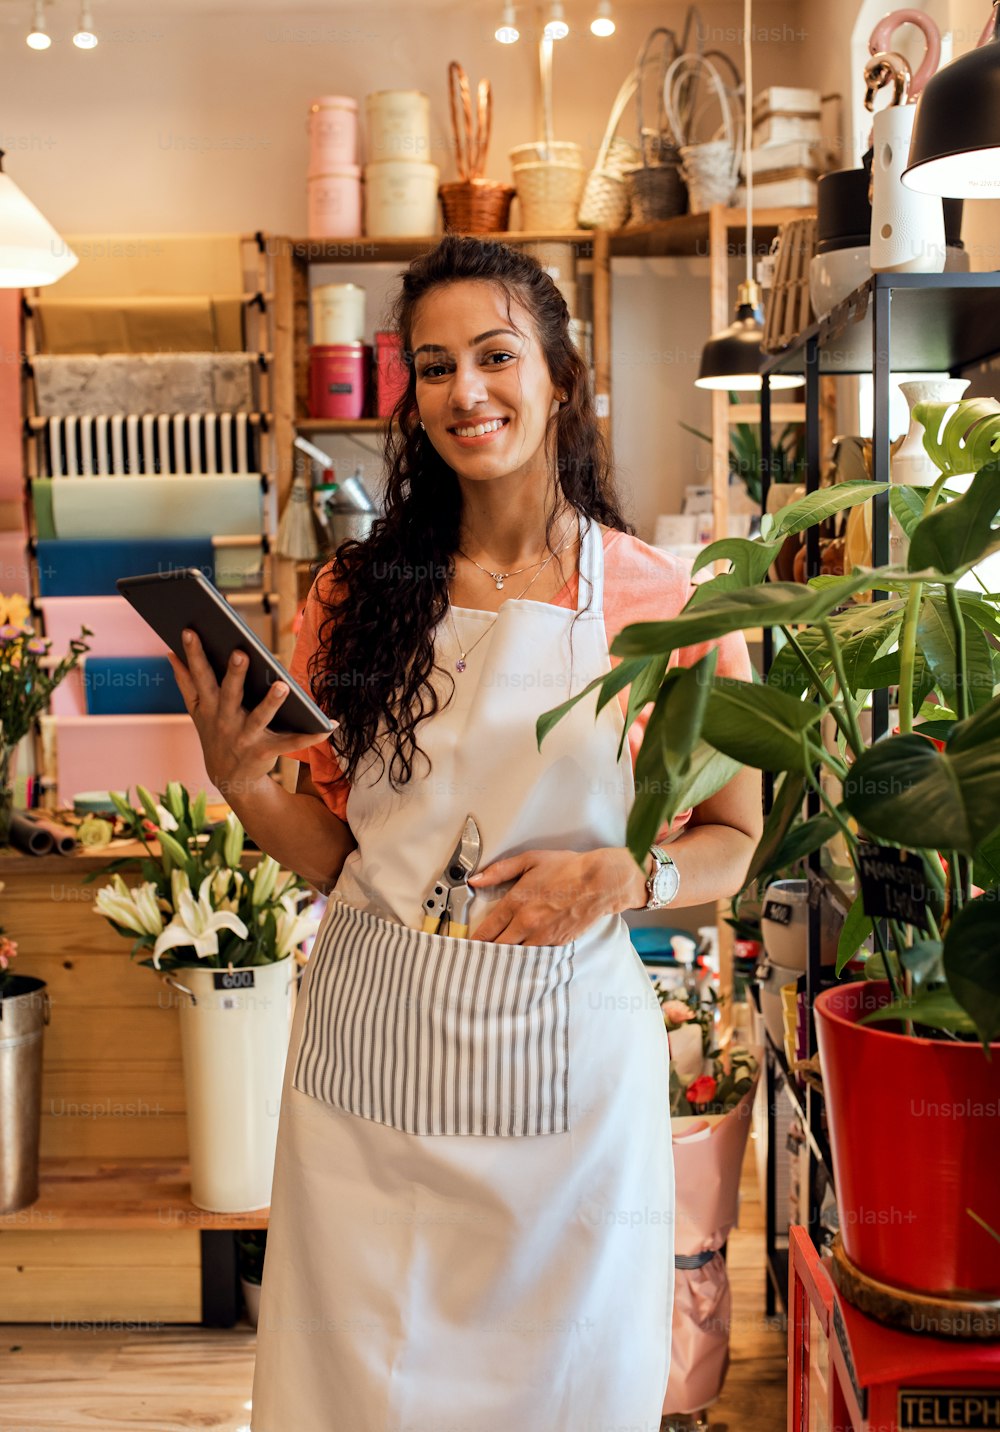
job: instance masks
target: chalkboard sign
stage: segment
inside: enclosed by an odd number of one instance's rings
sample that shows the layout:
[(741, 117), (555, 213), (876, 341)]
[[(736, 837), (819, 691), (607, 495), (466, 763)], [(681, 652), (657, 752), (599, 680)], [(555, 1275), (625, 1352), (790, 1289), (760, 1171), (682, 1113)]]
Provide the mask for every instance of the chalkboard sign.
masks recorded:
[(929, 893), (922, 860), (918, 855), (895, 847), (858, 842), (859, 870), (862, 904), (865, 914), (871, 917), (888, 917), (925, 929), (929, 928), (927, 913)]
[(216, 990), (228, 990), (253, 988), (255, 984), (254, 970), (250, 968), (237, 968), (230, 974), (228, 970), (213, 971), (213, 985)]
[(792, 924), (793, 908), (790, 904), (772, 901), (766, 901), (763, 907), (761, 918), (784, 926)]

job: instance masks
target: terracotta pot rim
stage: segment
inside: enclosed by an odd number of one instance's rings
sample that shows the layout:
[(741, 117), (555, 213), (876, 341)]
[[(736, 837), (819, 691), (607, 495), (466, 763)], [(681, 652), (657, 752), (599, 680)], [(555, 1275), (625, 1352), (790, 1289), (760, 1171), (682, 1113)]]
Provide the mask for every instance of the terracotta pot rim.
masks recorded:
[[(885, 1003), (890, 1003), (890, 987), (887, 980), (871, 981), (858, 980), (844, 983), (820, 992), (814, 1000), (814, 1010), (832, 1024), (858, 1029), (864, 1034), (888, 1040), (902, 1040), (913, 1046), (924, 1047), (939, 1052), (943, 1050), (953, 1051), (970, 1050), (983, 1059), (982, 1043), (978, 1040), (966, 1042), (944, 1042), (926, 1037), (869, 1025), (859, 1025), (857, 1020), (848, 1017), (836, 1009), (827, 1008), (828, 1004), (841, 995), (853, 984), (863, 985), (869, 989), (886, 995)], [(1000, 1052), (1000, 1040), (994, 1040), (988, 1045), (991, 1050)]]

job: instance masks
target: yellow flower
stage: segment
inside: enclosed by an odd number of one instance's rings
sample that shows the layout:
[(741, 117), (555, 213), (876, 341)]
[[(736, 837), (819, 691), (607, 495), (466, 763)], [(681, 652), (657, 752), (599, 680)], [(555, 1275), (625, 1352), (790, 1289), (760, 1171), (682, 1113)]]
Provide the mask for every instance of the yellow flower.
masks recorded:
[(113, 833), (113, 827), (110, 822), (91, 814), (84, 817), (77, 830), (77, 837), (81, 845), (87, 848), (94, 849), (102, 848), (110, 843)]
[(8, 596), (0, 594), (0, 624), (23, 625), (27, 623), (30, 613), (29, 601), (21, 594), (16, 593)]

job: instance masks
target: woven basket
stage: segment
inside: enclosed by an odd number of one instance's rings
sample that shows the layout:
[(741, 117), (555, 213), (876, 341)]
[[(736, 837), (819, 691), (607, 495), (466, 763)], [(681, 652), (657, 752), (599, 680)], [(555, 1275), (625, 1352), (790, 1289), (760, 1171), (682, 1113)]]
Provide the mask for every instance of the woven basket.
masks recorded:
[(626, 172), (640, 159), (638, 153), (628, 141), (615, 135), (626, 106), (635, 92), (637, 78), (634, 69), (623, 83), (614, 102), (594, 167), (587, 179), (578, 215), (578, 223), (581, 228), (614, 229), (621, 227), (628, 217), (630, 201)]
[(581, 145), (573, 142), (540, 140), (516, 146), (509, 151), (509, 159), (513, 169), (525, 163), (544, 162), (552, 162), (584, 169), (584, 163)]
[(509, 226), (510, 207), (515, 192), (514, 188), (501, 182), (477, 179), (444, 183), (438, 187), (445, 231), (469, 234), (481, 234), (506, 231)]
[[(729, 204), (738, 182), (742, 139), (742, 123), (736, 102), (736, 89), (727, 89), (715, 64), (704, 54), (680, 55), (670, 66), (663, 81), (663, 102), (670, 124), (680, 146), (682, 173), (688, 188), (691, 213), (704, 212), (715, 204)], [(697, 76), (699, 70), (703, 70), (720, 108), (723, 123), (710, 141), (692, 144), (680, 117), (681, 95)]]
[(642, 166), (632, 169), (628, 176), (631, 206), (630, 225), (653, 222), (674, 217), (685, 212), (687, 205), (687, 191), (680, 169), (679, 157), (674, 150), (674, 162)]
[[(682, 214), (687, 206), (687, 195), (680, 169), (680, 160), (662, 103), (663, 83), (667, 72), (669, 56), (677, 54), (677, 41), (673, 32), (663, 27), (655, 27), (646, 38), (636, 60), (636, 100), (640, 163), (627, 170), (631, 214), (630, 225), (659, 221)], [(655, 127), (643, 125), (643, 93), (649, 94), (648, 67), (652, 61), (657, 39), (663, 39), (662, 51), (657, 61), (658, 74), (654, 91), (659, 99)]]
[(485, 180), (482, 173), (486, 160), (492, 121), (492, 91), (488, 80), (480, 80), (477, 92), (477, 112), (474, 131), (471, 92), (466, 74), (457, 61), (449, 64), (449, 93), (453, 136), (459, 180), (439, 185), (438, 193), (446, 231), (474, 234), (505, 231), (508, 227), (510, 206), (514, 191), (512, 187), (500, 181)]
[(513, 175), (521, 210), (520, 219), (522, 230), (570, 230), (575, 228), (580, 200), (585, 181), (585, 171), (574, 164), (531, 162), (514, 165)]

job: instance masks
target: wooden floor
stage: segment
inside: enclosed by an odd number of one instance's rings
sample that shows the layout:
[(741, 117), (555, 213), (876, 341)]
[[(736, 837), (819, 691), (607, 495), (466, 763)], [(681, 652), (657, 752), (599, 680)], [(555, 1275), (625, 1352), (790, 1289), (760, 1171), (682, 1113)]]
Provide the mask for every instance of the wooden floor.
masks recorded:
[[(195, 1327), (78, 1326), (21, 1325), (0, 1323), (0, 1432), (189, 1432), (193, 1429), (216, 1429), (220, 1432), (248, 1432), (255, 1334), (245, 1322), (230, 1330), (208, 1330)], [(721, 1399), (710, 1409), (709, 1432), (780, 1432), (785, 1424), (785, 1335), (779, 1326), (767, 1322), (764, 1312), (763, 1223), (751, 1143), (744, 1170), (741, 1227), (730, 1238), (728, 1253), (734, 1308), (729, 1376)]]

